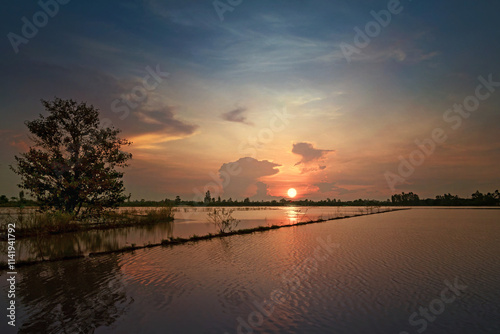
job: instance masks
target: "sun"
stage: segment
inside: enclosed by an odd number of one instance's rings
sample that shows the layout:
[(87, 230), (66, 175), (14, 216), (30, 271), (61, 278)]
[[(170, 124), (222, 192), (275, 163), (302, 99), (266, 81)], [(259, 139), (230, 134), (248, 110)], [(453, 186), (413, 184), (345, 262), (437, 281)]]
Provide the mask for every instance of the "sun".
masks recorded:
[(297, 194), (297, 193), (296, 189), (292, 188), (290, 188), (287, 193), (290, 198), (294, 198)]

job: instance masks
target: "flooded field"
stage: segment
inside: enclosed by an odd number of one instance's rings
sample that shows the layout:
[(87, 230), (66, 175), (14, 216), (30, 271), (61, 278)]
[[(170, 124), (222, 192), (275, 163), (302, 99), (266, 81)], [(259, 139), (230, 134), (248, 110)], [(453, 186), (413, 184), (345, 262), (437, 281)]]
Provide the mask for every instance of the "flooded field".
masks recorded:
[[(39, 264), (18, 268), (16, 292), (17, 329), (23, 333), (343, 333), (392, 333), (396, 334), (421, 333), (500, 333), (500, 261), (500, 210), (448, 209), (423, 208), (337, 220), (316, 224), (286, 228), (248, 235), (240, 235), (183, 245), (145, 249), (127, 253), (118, 253), (89, 258)], [(7, 276), (4, 271), (0, 278), (0, 309), (7, 310)], [(4, 319), (0, 324), (0, 333), (14, 332)], [(202, 223), (186, 218), (185, 225)], [(173, 231), (163, 233), (176, 233), (179, 225), (174, 225)], [(240, 220), (248, 216), (243, 211)]]
[[(29, 261), (80, 255), (86, 255), (93, 252), (101, 252), (115, 250), (130, 246), (140, 246), (160, 243), (165, 239), (181, 237), (186, 238), (196, 235), (200, 236), (217, 232), (215, 226), (209, 222), (207, 215), (215, 209), (210, 207), (180, 207), (174, 209), (175, 221), (149, 225), (145, 225), (133, 227), (116, 228), (105, 230), (91, 230), (38, 237), (34, 237), (19, 239), (16, 243), (17, 261)], [(236, 229), (243, 229), (274, 225), (293, 224), (304, 221), (350, 216), (357, 214), (364, 214), (387, 210), (391, 208), (359, 207), (233, 207), (226, 210), (233, 210), (233, 217), (240, 221)], [(6, 241), (0, 241), (0, 262), (7, 262), (7, 245)], [(13, 216), (19, 213), (17, 209), (4, 209), (2, 213), (4, 218), (9, 215)], [(151, 208), (132, 208), (140, 213)], [(28, 214), (31, 210), (25, 210), (23, 214)], [(121, 208), (122, 212), (131, 208)]]

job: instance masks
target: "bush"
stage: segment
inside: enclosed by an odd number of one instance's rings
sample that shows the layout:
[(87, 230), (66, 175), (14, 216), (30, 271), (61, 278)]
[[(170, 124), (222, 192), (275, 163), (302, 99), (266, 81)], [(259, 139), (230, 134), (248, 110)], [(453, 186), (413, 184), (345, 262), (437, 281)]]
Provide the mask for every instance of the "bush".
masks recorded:
[(220, 233), (223, 233), (232, 231), (236, 228), (240, 221), (231, 216), (234, 210), (220, 209), (215, 209), (211, 212), (209, 212), (207, 216), (209, 221), (214, 224), (217, 229)]

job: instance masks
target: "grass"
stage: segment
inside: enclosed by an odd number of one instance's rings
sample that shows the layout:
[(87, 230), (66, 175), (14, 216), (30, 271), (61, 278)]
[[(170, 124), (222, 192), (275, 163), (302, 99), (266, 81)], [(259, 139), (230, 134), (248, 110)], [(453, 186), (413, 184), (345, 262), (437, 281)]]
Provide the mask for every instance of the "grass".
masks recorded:
[(173, 220), (174, 218), (172, 207), (162, 207), (158, 209), (152, 209), (148, 210), (144, 218), (142, 218), (144, 223), (151, 224)]
[[(0, 226), (3, 232), (9, 224), (15, 224), (16, 238), (39, 236), (86, 230), (99, 229), (107, 229), (134, 226), (160, 223), (174, 220), (174, 213), (171, 207), (161, 207), (141, 211), (133, 210), (113, 211), (105, 211), (100, 217), (93, 219), (75, 219), (73, 215), (57, 211), (53, 212), (40, 212), (30, 211), (26, 212), (25, 209), (20, 208), (16, 215), (8, 214)], [(0, 239), (6, 239), (6, 235), (0, 235)]]
[(24, 235), (34, 235), (67, 232), (76, 230), (76, 224), (72, 215), (60, 212), (48, 212), (44, 213), (30, 212), (25, 212), (23, 208), (19, 208), (17, 215), (7, 214), (3, 225), (7, 226), (12, 223), (15, 227), (16, 233), (16, 237), (21, 237)]

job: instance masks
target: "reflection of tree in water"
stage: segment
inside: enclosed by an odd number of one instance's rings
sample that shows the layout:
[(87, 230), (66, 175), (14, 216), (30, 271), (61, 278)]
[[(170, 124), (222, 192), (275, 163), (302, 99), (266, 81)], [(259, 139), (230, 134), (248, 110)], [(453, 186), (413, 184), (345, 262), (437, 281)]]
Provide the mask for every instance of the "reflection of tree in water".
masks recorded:
[(75, 260), (56, 262), (24, 268), (22, 272), (22, 278), (19, 282), (20, 301), (28, 311), (28, 319), (20, 329), (20, 333), (93, 333), (95, 329), (101, 326), (109, 326), (125, 313), (128, 307), (132, 303), (132, 299), (126, 295), (117, 255), (111, 255), (95, 259)]
[(224, 254), (229, 258), (233, 255), (232, 250), (232, 245), (230, 240), (228, 239), (230, 238), (219, 238), (220, 246)]
[[(92, 252), (107, 251), (116, 250), (127, 246), (126, 241), (128, 238), (136, 236), (147, 239), (148, 235), (160, 235), (164, 238), (169, 238), (173, 236), (173, 222), (152, 225), (146, 225), (135, 227), (120, 228), (103, 230), (94, 230), (60, 234), (51, 236), (41, 236), (17, 240), (18, 253), (29, 254), (28, 257), (38, 260), (49, 259), (54, 259), (77, 255), (81, 255)], [(7, 243), (1, 243), (2, 246)]]
[[(251, 302), (250, 297), (250, 293), (240, 281), (236, 281), (229, 276), (224, 276), (219, 279), (223, 282), (216, 287), (217, 293), (217, 299), (222, 308), (223, 309), (240, 307), (242, 304)], [(212, 260), (217, 262), (217, 266), (220, 266), (219, 262), (223, 262), (227, 264), (233, 263), (236, 255), (233, 248), (234, 239), (228, 238), (221, 238), (212, 244), (214, 245), (210, 250), (210, 256)]]
[(119, 239), (121, 237), (126, 236), (126, 232), (116, 230), (112, 232), (108, 231), (88, 231), (73, 233), (67, 233), (49, 237), (44, 236), (22, 239), (18, 242), (21, 247), (26, 247), (26, 252), (37, 260), (61, 258), (69, 256), (82, 255), (87, 252), (105, 250), (109, 250), (118, 249), (120, 244)]

